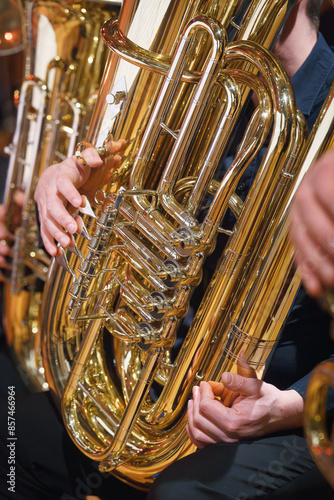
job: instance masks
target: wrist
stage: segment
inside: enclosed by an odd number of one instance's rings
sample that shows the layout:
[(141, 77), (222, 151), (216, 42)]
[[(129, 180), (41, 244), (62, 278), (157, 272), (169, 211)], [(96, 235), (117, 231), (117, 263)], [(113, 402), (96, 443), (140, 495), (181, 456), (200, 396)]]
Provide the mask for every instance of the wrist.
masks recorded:
[(276, 416), (276, 420), (273, 424), (273, 430), (276, 431), (301, 427), (303, 425), (303, 421), (304, 399), (298, 392), (293, 389), (289, 390), (279, 391), (278, 406), (278, 411)]

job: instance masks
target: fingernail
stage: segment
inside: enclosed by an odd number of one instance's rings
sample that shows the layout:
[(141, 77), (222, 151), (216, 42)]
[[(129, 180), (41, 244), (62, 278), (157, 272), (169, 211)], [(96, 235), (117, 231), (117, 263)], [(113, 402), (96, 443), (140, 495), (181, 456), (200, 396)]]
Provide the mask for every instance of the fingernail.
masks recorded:
[(67, 231), (71, 233), (72, 234), (76, 231), (77, 227), (75, 223), (69, 223), (67, 226)]
[(228, 372), (226, 372), (224, 373), (222, 378), (225, 379), (222, 381), (226, 384), (231, 384), (232, 382), (232, 374)]
[(62, 246), (66, 247), (69, 243), (70, 241), (68, 237), (61, 237), (59, 241)]

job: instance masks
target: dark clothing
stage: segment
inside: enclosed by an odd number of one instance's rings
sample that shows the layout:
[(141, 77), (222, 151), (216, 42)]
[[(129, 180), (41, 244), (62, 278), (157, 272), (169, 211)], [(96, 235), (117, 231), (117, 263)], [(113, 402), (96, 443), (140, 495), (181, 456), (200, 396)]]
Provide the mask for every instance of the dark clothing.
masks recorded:
[(308, 451), (305, 439), (297, 432), (277, 434), (252, 441), (245, 441), (237, 443), (219, 443), (200, 450), (171, 465), (159, 475), (150, 492), (147, 500), (277, 500), (314, 500), (318, 498), (322, 500), (331, 500), (334, 496), (333, 491), (316, 467)]
[[(283, 389), (290, 387), (304, 396), (309, 376), (308, 374), (316, 364), (334, 354), (334, 345), (329, 336), (329, 328), (330, 320), (327, 314), (320, 308), (315, 300), (308, 297), (302, 286), (290, 312), (277, 349), (266, 373), (265, 380)], [(319, 32), (318, 40), (310, 55), (291, 80), (295, 92), (297, 105), (305, 117), (310, 132), (314, 124), (334, 79), (334, 54), (325, 41), (323, 37)], [(334, 410), (334, 398), (332, 393), (328, 401), (329, 408)]]
[[(313, 500), (317, 498), (329, 500), (334, 498), (334, 493), (315, 465), (310, 455), (301, 429), (236, 443), (220, 443), (211, 445), (176, 462), (161, 473), (157, 478), (148, 496), (148, 500), (247, 500), (260, 499)], [(334, 355), (334, 344), (329, 337), (329, 326), (330, 320), (327, 314), (318, 307), (317, 303), (306, 295), (305, 290), (301, 287), (290, 312), (279, 342), (265, 375), (264, 380), (282, 389), (292, 388), (304, 396), (310, 371), (321, 361)], [(320, 33), (318, 40), (311, 54), (291, 80), (297, 97), (297, 104), (305, 116), (310, 131), (313, 125), (334, 79), (334, 55)], [(261, 151), (248, 168), (238, 184), (237, 194), (244, 199), (248, 191), (265, 152)], [(227, 157), (217, 176), (221, 177), (232, 160)], [(334, 410), (334, 398), (332, 393), (328, 400), (329, 409)], [(217, 259), (214, 253), (208, 260), (208, 266)]]

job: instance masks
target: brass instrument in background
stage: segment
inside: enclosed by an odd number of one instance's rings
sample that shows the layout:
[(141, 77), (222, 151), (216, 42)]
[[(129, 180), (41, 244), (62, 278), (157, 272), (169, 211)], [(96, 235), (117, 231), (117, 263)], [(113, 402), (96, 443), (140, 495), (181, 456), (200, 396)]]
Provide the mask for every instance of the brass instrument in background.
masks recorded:
[[(112, 52), (102, 82), (86, 140), (97, 147), (106, 148), (111, 136), (127, 141), (119, 166), (107, 159), (98, 179), (95, 170), (92, 179), (92, 195), (83, 210), (84, 231), (76, 240), (75, 252), (63, 249), (62, 256), (52, 262), (43, 300), (41, 326), (45, 375), (51, 389), (62, 401), (63, 418), (73, 441), (89, 457), (100, 462), (100, 468), (139, 488), (148, 488), (157, 474), (170, 463), (193, 450), (186, 432), (186, 404), (193, 386), (201, 380), (218, 380), (224, 370), (237, 371), (239, 365), (249, 367), (261, 375), (300, 283), (299, 276), (294, 273), (292, 248), (287, 237), (287, 213), (302, 164), (306, 135), (304, 119), (295, 107), (293, 92), (287, 75), (269, 51), (279, 29), (295, 2), (258, 0), (252, 1), (189, 2), (167, 0), (156, 5), (146, 1), (125, 1), (118, 22), (106, 22), (102, 35)], [(187, 313), (193, 292), (200, 283), (205, 260), (215, 248), (218, 234), (223, 232), (229, 238), (185, 339), (178, 339), (181, 322)], [(252, 116), (231, 166), (220, 184), (213, 178), (221, 157), (225, 154), (251, 92), (255, 92), (259, 103)], [(247, 199), (243, 203), (235, 192), (240, 177), (266, 141), (269, 145)], [(228, 207), (232, 209), (237, 221), (233, 231), (227, 232), (220, 224)], [(203, 214), (208, 192), (214, 198)], [(175, 354), (177, 340), (184, 340)]]
[(326, 401), (329, 388), (334, 389), (334, 361), (324, 361), (314, 369), (308, 384), (305, 406), (304, 417), (304, 428), (310, 451), (317, 466), (332, 487), (334, 488), (334, 450), (332, 442), (329, 436), (326, 419)]
[[(13, 237), (10, 267), (4, 286), (4, 306), (3, 316), (7, 341), (13, 352), (15, 361), (23, 379), (32, 390), (47, 389), (39, 346), (38, 321), (43, 290), (49, 267), (50, 259), (46, 252), (38, 247), (38, 232), (35, 218), (34, 193), (38, 178), (46, 167), (73, 154), (76, 142), (84, 136), (95, 102), (95, 97), (101, 77), (106, 55), (106, 50), (100, 38), (100, 30), (103, 22), (113, 14), (113, 10), (106, 4), (87, 2), (30, 0), (25, 7), (25, 16), (27, 37), (26, 76), (21, 88), (16, 127), (13, 142), (8, 149), (10, 157), (4, 197), (4, 201), (7, 211), (7, 226)], [(18, 192), (24, 193), (22, 209), (16, 203)]]

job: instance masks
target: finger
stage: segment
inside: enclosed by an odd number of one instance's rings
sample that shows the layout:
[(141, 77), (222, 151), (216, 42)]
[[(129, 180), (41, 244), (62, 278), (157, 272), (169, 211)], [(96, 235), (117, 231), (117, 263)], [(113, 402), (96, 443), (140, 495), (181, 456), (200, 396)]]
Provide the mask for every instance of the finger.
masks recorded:
[(200, 387), (194, 387), (195, 391), (193, 391), (193, 434), (197, 440), (201, 440), (199, 432), (197, 435), (197, 429), (215, 441), (230, 441), (231, 437), (225, 432), (224, 421), (226, 415), (226, 411), (231, 411), (226, 409), (223, 404), (215, 399), (209, 384), (202, 382)]
[(193, 402), (191, 399), (188, 403), (188, 407), (187, 411), (188, 419), (187, 431), (190, 439), (197, 448), (201, 449), (209, 444), (213, 444), (218, 442), (211, 437), (205, 434), (201, 429), (197, 428), (194, 423), (193, 414)]
[(245, 396), (254, 396), (259, 394), (261, 390), (262, 385), (262, 381), (255, 378), (247, 378), (240, 375), (234, 373), (224, 372), (222, 375), (222, 381), (225, 387), (232, 391), (237, 392)]
[(334, 208), (332, 200), (333, 200), (334, 182), (333, 172), (334, 162), (334, 148), (324, 154), (318, 161), (314, 168), (311, 169), (310, 182), (313, 186), (314, 195), (316, 199), (322, 207), (327, 213), (330, 219), (334, 220)]
[[(71, 178), (64, 175), (57, 179), (57, 183), (56, 187), (60, 195), (62, 195), (66, 201), (68, 201), (73, 207), (78, 208), (83, 205), (83, 201), (82, 196), (79, 191), (75, 187)], [(56, 203), (56, 197), (58, 194), (52, 192), (51, 196), (50, 203)]]
[(23, 191), (16, 189), (14, 193), (14, 194), (13, 198), (15, 203), (20, 207), (22, 207), (24, 200), (25, 195)]
[(57, 253), (57, 245), (54, 240), (54, 239), (47, 230), (42, 227), (40, 229), (40, 233), (45, 249), (47, 252), (51, 257), (55, 257)]
[(220, 397), (223, 392), (224, 392), (225, 388), (225, 387), (222, 383), (214, 381), (209, 381), (208, 383), (210, 386), (214, 395), (218, 397)]
[(229, 390), (221, 383), (212, 381), (207, 381), (210, 386), (215, 397), (220, 399), (223, 403), (225, 406), (229, 406), (232, 400), (235, 399), (234, 396), (237, 397), (238, 394), (234, 393), (233, 393)]
[(104, 162), (100, 156), (95, 148), (87, 148), (80, 153), (83, 158), (88, 165), (89, 167), (94, 168), (100, 167), (102, 166)]
[(304, 211), (298, 210), (296, 215), (295, 222), (300, 224), (299, 229), (297, 232), (297, 242), (298, 240), (298, 235), (302, 233), (301, 229), (304, 227), (310, 238), (314, 242), (319, 246), (330, 256), (334, 259), (334, 224), (330, 214), (318, 203), (316, 199), (309, 199), (308, 209), (307, 207)]
[(45, 202), (42, 206), (41, 224), (45, 225), (50, 234), (59, 241), (57, 237), (53, 232), (53, 228), (57, 228), (57, 234), (59, 228), (63, 228), (72, 235), (78, 230), (77, 223), (75, 220), (70, 214), (61, 201), (57, 196)]
[(244, 349), (243, 349), (240, 354), (237, 360), (237, 373), (242, 376), (244, 377), (253, 378), (258, 378), (255, 369), (251, 367), (247, 361), (247, 360), (244, 353)]
[(54, 240), (60, 243), (61, 246), (66, 247), (71, 245), (71, 237), (61, 229), (59, 225), (54, 220), (50, 219), (42, 225), (40, 230), (42, 239), (45, 247), (47, 251), (51, 256), (55, 256), (57, 253), (57, 245)]
[(83, 230), (83, 223), (82, 219), (79, 215), (74, 218), (77, 225), (77, 229), (76, 233), (79, 234), (81, 234)]
[(124, 139), (119, 139), (118, 141), (114, 141), (110, 140), (105, 143), (105, 147), (109, 155), (114, 155), (120, 152), (125, 148), (126, 142)]
[(123, 139), (119, 139), (117, 142), (113, 142), (112, 145), (112, 154), (114, 154), (114, 155), (124, 150), (126, 143), (127, 142)]
[(5, 225), (1, 223), (0, 224), (0, 239), (3, 240), (7, 238), (9, 234), (7, 229)]
[(1, 241), (0, 244), (0, 255), (5, 256), (7, 256), (9, 254), (10, 250), (9, 246), (7, 245), (5, 241)]
[[(325, 274), (325, 280), (331, 276), (333, 276), (334, 266), (332, 271), (327, 271), (326, 266), (331, 265), (328, 256), (326, 256), (326, 252), (313, 241), (305, 226), (300, 221), (298, 214), (294, 214), (293, 219), (295, 227), (293, 236), (295, 247), (295, 257), (296, 265), (299, 267), (304, 285), (308, 293), (312, 296), (318, 296), (324, 292), (324, 284), (320, 275)], [(323, 270), (319, 272), (319, 269), (323, 266), (325, 266)]]

